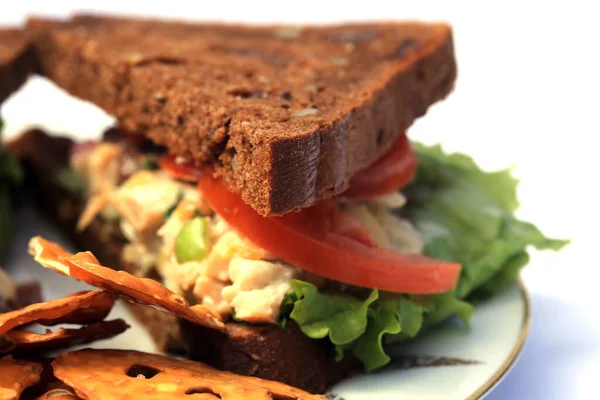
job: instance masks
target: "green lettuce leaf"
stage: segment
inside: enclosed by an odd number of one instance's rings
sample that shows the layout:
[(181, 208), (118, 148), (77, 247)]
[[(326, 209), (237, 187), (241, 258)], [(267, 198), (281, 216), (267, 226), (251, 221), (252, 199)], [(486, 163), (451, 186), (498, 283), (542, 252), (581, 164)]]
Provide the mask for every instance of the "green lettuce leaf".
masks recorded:
[(462, 263), (461, 275), (455, 291), (432, 296), (400, 295), (380, 297), (374, 289), (365, 300), (350, 294), (321, 293), (313, 284), (295, 280), (282, 308), (285, 323), (287, 316), (296, 322), (307, 336), (317, 339), (328, 337), (335, 347), (336, 360), (341, 360), (346, 352), (350, 352), (364, 364), (366, 370), (370, 371), (386, 365), (391, 360), (385, 351), (384, 344), (412, 338), (428, 329), (456, 315), (467, 327), (473, 311), (471, 302), (491, 296), (516, 277), (519, 271), (528, 261), (527, 247), (533, 246), (539, 249), (560, 250), (568, 241), (548, 239), (534, 225), (516, 219), (513, 214), (518, 205), (516, 194), (517, 183), (508, 170), (489, 173), (481, 171), (470, 157), (458, 154), (444, 154), (439, 146), (428, 147), (414, 143), (419, 159), (419, 166), (416, 178), (405, 192), (409, 202), (403, 212), (416, 226), (423, 236), (425, 243), (424, 253), (430, 257)]
[(442, 293), (444, 294), (430, 296), (431, 300), (431, 304), (425, 315), (422, 326), (426, 328), (439, 323), (455, 315), (462, 321), (464, 325), (468, 327), (470, 318), (473, 312), (473, 307), (470, 303), (457, 298), (454, 292)]
[(424, 321), (425, 308), (411, 300), (401, 297), (398, 301), (398, 309), (399, 317), (402, 322), (402, 336), (408, 338), (412, 338), (416, 336), (422, 328)]
[(297, 323), (304, 334), (314, 339), (320, 339), (326, 337), (335, 345), (346, 345), (365, 333), (367, 322), (367, 314), (369, 307), (378, 297), (378, 291), (374, 289), (364, 301), (351, 296), (332, 294), (321, 294), (314, 285), (303, 281), (293, 280), (291, 290), (296, 298), (290, 317)]
[(402, 331), (401, 321), (399, 317), (398, 302), (393, 300), (384, 300), (375, 305), (369, 312), (367, 329), (353, 344), (351, 351), (357, 358), (363, 362), (366, 371), (368, 372), (383, 366), (390, 362), (390, 358), (385, 352), (383, 348), (382, 342), (384, 334), (398, 334)]
[(408, 218), (414, 223), (425, 239), (425, 254), (431, 257), (461, 263), (463, 268), (456, 292), (458, 298), (465, 299), (471, 295), (478, 297), (495, 293), (514, 277), (526, 262), (526, 248), (531, 245), (539, 249), (560, 250), (568, 241), (548, 239), (534, 225), (516, 219), (513, 214), (518, 205), (516, 193), (517, 182), (508, 170), (487, 173), (478, 168), (473, 159), (461, 154), (445, 154), (439, 146), (428, 147), (414, 142), (414, 147), (418, 155), (419, 165), (416, 180), (404, 191), (410, 201), (406, 210)]
[(329, 293), (321, 293), (312, 283), (294, 280), (290, 292), (284, 301), (283, 310), (292, 310), (288, 317), (296, 322), (304, 334), (314, 339), (328, 338), (335, 347), (335, 358), (339, 361), (343, 358), (346, 351), (350, 351), (355, 356), (362, 361), (367, 372), (387, 364), (390, 360), (383, 347), (384, 335), (398, 335), (402, 332), (405, 337), (414, 337), (420, 329), (423, 322), (424, 308), (402, 296), (380, 299), (377, 290), (373, 290), (366, 299), (360, 299), (351, 294)]
[(486, 282), (469, 295), (469, 300), (474, 301), (483, 300), (490, 297), (499, 291), (518, 276), (519, 271), (529, 262), (529, 256), (526, 251), (522, 251), (506, 261), (506, 262), (500, 270)]

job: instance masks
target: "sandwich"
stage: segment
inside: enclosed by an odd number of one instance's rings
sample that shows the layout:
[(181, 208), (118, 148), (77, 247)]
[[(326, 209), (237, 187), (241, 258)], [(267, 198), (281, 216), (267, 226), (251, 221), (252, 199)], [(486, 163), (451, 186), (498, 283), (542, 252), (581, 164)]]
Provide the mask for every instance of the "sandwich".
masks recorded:
[(157, 280), (192, 303), (210, 308), (226, 322), (225, 333), (177, 320), (157, 310), (131, 306), (138, 319), (145, 324), (162, 350), (182, 353), (225, 370), (283, 382), (317, 393), (359, 368), (370, 372), (389, 364), (386, 345), (411, 339), (454, 316), (467, 325), (475, 302), (501, 290), (528, 261), (527, 247), (559, 250), (566, 242), (546, 238), (536, 227), (513, 216), (517, 205), (515, 183), (509, 171), (483, 172), (470, 157), (410, 141), (405, 133), (416, 118), (452, 91), (456, 75), (451, 28), (444, 24), (412, 23), (365, 24), (322, 27), (261, 27), (181, 23), (78, 15), (67, 21), (32, 19), (28, 25), (39, 72), (75, 96), (94, 103), (117, 118), (118, 126), (107, 131), (100, 142), (75, 143), (32, 129), (10, 147), (25, 165), (38, 202), (82, 250), (91, 250), (103, 264)]

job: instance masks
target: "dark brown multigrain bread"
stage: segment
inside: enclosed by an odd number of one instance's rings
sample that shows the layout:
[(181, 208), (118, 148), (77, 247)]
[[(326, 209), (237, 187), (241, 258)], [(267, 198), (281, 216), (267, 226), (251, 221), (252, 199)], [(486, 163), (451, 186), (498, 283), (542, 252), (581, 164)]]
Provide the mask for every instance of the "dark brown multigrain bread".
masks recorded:
[(351, 176), (369, 165), (391, 146), (398, 133), (405, 130), (435, 102), (445, 97), (452, 89), (456, 74), (451, 28), (445, 24), (395, 23), (293, 28), (233, 26), (213, 24), (197, 25), (100, 17), (80, 16), (66, 22), (32, 19), (28, 28), (34, 32), (43, 74), (73, 94), (95, 103), (117, 117), (123, 129), (143, 133), (173, 153), (198, 162), (211, 161), (230, 187), (241, 193), (244, 200), (264, 215), (277, 215), (314, 204), (316, 200), (340, 193), (347, 187)]
[[(333, 384), (358, 368), (355, 360), (348, 358), (341, 363), (333, 361), (332, 349), (328, 342), (311, 340), (300, 332), (297, 326), (291, 323), (284, 329), (271, 325), (252, 325), (236, 323), (226, 323), (226, 334), (188, 324), (156, 309), (139, 305), (128, 304), (133, 314), (149, 331), (160, 350), (189, 355), (193, 359), (206, 362), (219, 368), (241, 374), (279, 381), (316, 393), (322, 393)], [(8, 146), (10, 150), (25, 164), (27, 171), (27, 186), (33, 191), (41, 209), (53, 220), (80, 250), (89, 250), (105, 265), (137, 274), (135, 266), (122, 261), (120, 255), (125, 240), (114, 226), (97, 219), (83, 232), (76, 232), (75, 227), (77, 218), (82, 208), (81, 200), (59, 185), (55, 179), (55, 172), (66, 166), (72, 142), (65, 138), (51, 137), (38, 130), (32, 130)]]
[(17, 29), (0, 29), (0, 103), (2, 103), (6, 98), (23, 84), (28, 75), (32, 72), (34, 64), (30, 45), (24, 31)]
[(262, 377), (287, 383), (314, 393), (323, 393), (332, 385), (359, 368), (361, 364), (355, 359), (347, 356), (340, 364), (334, 361), (333, 349), (328, 340), (315, 341), (304, 335), (296, 324), (290, 323), (285, 329), (272, 325), (252, 326), (236, 323), (227, 324), (225, 334), (182, 321), (182, 332), (187, 352), (193, 359), (202, 360), (218, 368), (241, 374)]

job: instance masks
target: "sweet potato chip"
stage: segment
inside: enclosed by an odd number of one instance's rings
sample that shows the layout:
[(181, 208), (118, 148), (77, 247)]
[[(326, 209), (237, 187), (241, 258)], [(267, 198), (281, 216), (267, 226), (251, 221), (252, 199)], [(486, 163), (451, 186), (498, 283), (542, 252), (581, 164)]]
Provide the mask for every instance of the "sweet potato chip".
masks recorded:
[(33, 385), (39, 381), (42, 370), (42, 365), (38, 363), (22, 360), (14, 360), (11, 355), (0, 359), (0, 399), (5, 400), (18, 400), (23, 392), (26, 388)]
[(75, 293), (65, 297), (41, 303), (33, 304), (22, 309), (2, 314), (0, 314), (0, 334), (7, 332), (17, 327), (33, 323), (37, 323), (46, 326), (52, 326), (63, 323), (68, 324), (79, 324), (84, 325), (101, 321), (108, 315), (114, 304), (117, 297), (115, 293), (102, 290), (95, 290)]
[(61, 328), (55, 331), (42, 334), (24, 331), (12, 331), (5, 334), (8, 340), (14, 342), (14, 348), (10, 350), (13, 353), (29, 353), (34, 354), (82, 344), (90, 343), (97, 340), (107, 339), (117, 335), (125, 331), (129, 326), (121, 319), (99, 322), (76, 329)]
[(77, 395), (86, 400), (107, 400), (129, 398), (151, 398), (155, 400), (189, 399), (192, 394), (194, 399), (253, 400), (290, 400), (294, 399), (303, 400), (324, 399), (323, 397), (311, 394), (284, 384), (220, 371), (209, 366), (191, 361), (171, 359), (163, 356), (132, 351), (112, 350), (86, 350), (62, 354), (52, 363), (56, 377), (74, 389)]
[(169, 290), (160, 283), (151, 279), (136, 277), (124, 271), (117, 271), (101, 265), (97, 259), (89, 252), (83, 252), (72, 255), (56, 244), (39, 237), (33, 237), (29, 244), (29, 251), (41, 265), (99, 288), (116, 292), (127, 300), (151, 306), (158, 308), (194, 323), (212, 328), (223, 330), (224, 325), (219, 315), (200, 305), (190, 307), (185, 299)]
[(36, 398), (36, 400), (76, 400), (80, 398), (75, 395), (71, 389), (66, 386), (65, 387), (61, 387), (50, 390), (44, 394)]

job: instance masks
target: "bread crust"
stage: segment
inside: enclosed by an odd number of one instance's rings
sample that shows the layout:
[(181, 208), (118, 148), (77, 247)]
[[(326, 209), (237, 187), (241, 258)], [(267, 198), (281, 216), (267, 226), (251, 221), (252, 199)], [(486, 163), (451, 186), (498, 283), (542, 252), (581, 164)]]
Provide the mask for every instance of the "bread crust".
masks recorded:
[(24, 30), (16, 29), (0, 29), (0, 104), (24, 83), (27, 77), (34, 70), (34, 59), (28, 39)]
[[(303, 335), (297, 326), (291, 323), (284, 329), (274, 325), (254, 325), (231, 322), (226, 324), (226, 333), (202, 328), (150, 307), (127, 303), (129, 309), (138, 321), (148, 330), (159, 350), (188, 356), (192, 359), (208, 363), (220, 369), (281, 382), (315, 393), (322, 393), (329, 387), (358, 368), (359, 364), (355, 359), (348, 357), (340, 363), (334, 362), (331, 344), (326, 340), (313, 340)], [(8, 146), (10, 151), (23, 162), (27, 170), (27, 187), (34, 192), (34, 196), (45, 215), (54, 222), (79, 250), (89, 250), (105, 265), (135, 274), (140, 273), (134, 264), (123, 262), (120, 249), (127, 243), (117, 228), (96, 218), (84, 232), (76, 232), (76, 222), (82, 209), (81, 201), (55, 183), (52, 175), (55, 171), (68, 165), (68, 159), (72, 143), (69, 139), (49, 136), (38, 130), (32, 130)], [(157, 275), (148, 276), (159, 279)]]
[(318, 200), (338, 194), (347, 188), (351, 176), (373, 163), (416, 118), (424, 114), (430, 105), (446, 96), (452, 89), (456, 72), (451, 28), (443, 24), (403, 23), (349, 25), (325, 27), (257, 27), (177, 23), (80, 16), (66, 22), (31, 20), (28, 28), (36, 34), (36, 48), (41, 61), (42, 73), (73, 94), (95, 103), (116, 117), (124, 129), (142, 133), (172, 153), (199, 162), (212, 162), (230, 187), (262, 215), (278, 215), (312, 205)]

